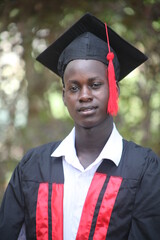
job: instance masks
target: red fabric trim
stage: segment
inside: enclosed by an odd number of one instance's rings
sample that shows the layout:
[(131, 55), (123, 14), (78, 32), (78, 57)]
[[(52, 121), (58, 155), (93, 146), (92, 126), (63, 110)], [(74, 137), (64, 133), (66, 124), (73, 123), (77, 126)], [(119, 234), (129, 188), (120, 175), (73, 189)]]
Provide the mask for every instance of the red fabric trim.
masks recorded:
[(39, 186), (37, 202), (36, 213), (36, 239), (39, 240), (48, 240), (48, 193), (49, 189), (48, 187), (48, 183), (41, 183)]
[(107, 24), (105, 23), (106, 34), (107, 38), (108, 48), (107, 60), (109, 61), (107, 69), (108, 82), (109, 88), (109, 93), (108, 108), (107, 110), (109, 114), (113, 116), (114, 114), (116, 117), (118, 110), (118, 94), (116, 82), (115, 72), (113, 62), (114, 57), (114, 53), (110, 51), (110, 46), (108, 32)]
[(76, 240), (87, 240), (89, 237), (92, 221), (94, 213), (98, 198), (102, 188), (107, 176), (105, 175), (107, 174), (95, 173), (94, 177), (93, 178), (89, 189), (88, 192), (83, 209), (79, 226), (76, 238)]
[(122, 178), (118, 177), (115, 177), (111, 176), (105, 192), (102, 202), (99, 212), (95, 229), (93, 240), (97, 240), (97, 239), (101, 240), (106, 239), (106, 237), (110, 220), (112, 212), (119, 190), (120, 186), (122, 182)]
[(54, 184), (56, 183), (52, 184), (52, 194), (51, 201), (52, 219), (52, 239), (55, 240), (63, 240), (63, 191), (64, 185), (62, 184)]

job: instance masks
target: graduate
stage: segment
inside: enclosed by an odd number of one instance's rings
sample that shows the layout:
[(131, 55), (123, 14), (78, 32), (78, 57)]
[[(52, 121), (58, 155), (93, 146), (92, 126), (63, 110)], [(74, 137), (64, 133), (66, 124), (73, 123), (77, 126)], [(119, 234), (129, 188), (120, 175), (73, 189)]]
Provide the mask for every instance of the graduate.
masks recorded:
[(0, 211), (0, 240), (17, 240), (23, 226), (26, 239), (49, 240), (86, 240), (90, 239), (99, 240), (160, 240), (160, 158), (150, 149), (141, 147), (135, 143), (125, 140), (119, 133), (113, 121), (113, 116), (117, 115), (118, 110), (119, 82), (132, 71), (147, 60), (146, 56), (119, 36), (109, 27), (91, 14), (87, 13), (44, 51), (37, 57), (38, 61), (62, 78), (63, 86), (63, 100), (74, 122), (74, 127), (67, 137), (61, 141), (51, 143), (29, 150), (15, 169), (4, 196)]

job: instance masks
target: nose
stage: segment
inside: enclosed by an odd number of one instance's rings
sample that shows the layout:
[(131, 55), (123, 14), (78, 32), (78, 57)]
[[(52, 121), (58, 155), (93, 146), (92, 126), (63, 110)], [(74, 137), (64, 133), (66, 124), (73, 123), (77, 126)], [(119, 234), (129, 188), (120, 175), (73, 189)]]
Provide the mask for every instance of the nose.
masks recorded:
[(80, 92), (79, 95), (79, 101), (82, 102), (87, 102), (92, 101), (93, 97), (92, 94), (91, 89), (90, 89), (87, 87), (83, 87)]

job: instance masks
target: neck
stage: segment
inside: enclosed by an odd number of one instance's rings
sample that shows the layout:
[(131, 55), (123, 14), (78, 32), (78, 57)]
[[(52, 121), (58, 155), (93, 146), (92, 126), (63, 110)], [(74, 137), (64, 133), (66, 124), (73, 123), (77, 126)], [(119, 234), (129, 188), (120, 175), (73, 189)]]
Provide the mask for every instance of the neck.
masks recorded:
[(104, 122), (99, 125), (92, 128), (85, 128), (77, 126), (75, 126), (75, 144), (78, 158), (84, 167), (84, 163), (82, 163), (82, 159), (87, 156), (87, 159), (90, 159), (90, 161), (86, 162), (86, 158), (85, 161), (86, 166), (87, 166), (96, 159), (102, 150), (108, 139), (112, 131), (113, 127), (113, 121), (112, 117), (108, 117)]

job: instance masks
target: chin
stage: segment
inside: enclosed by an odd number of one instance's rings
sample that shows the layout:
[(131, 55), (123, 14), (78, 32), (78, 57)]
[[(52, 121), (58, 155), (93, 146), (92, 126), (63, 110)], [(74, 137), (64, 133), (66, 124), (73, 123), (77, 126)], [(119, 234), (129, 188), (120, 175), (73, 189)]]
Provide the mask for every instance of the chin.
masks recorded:
[(74, 124), (81, 127), (85, 129), (89, 129), (102, 126), (103, 125), (107, 126), (110, 121), (111, 121), (111, 117), (108, 115), (107, 114), (105, 118), (98, 121), (99, 120), (95, 121), (90, 121), (82, 122), (78, 124)]

